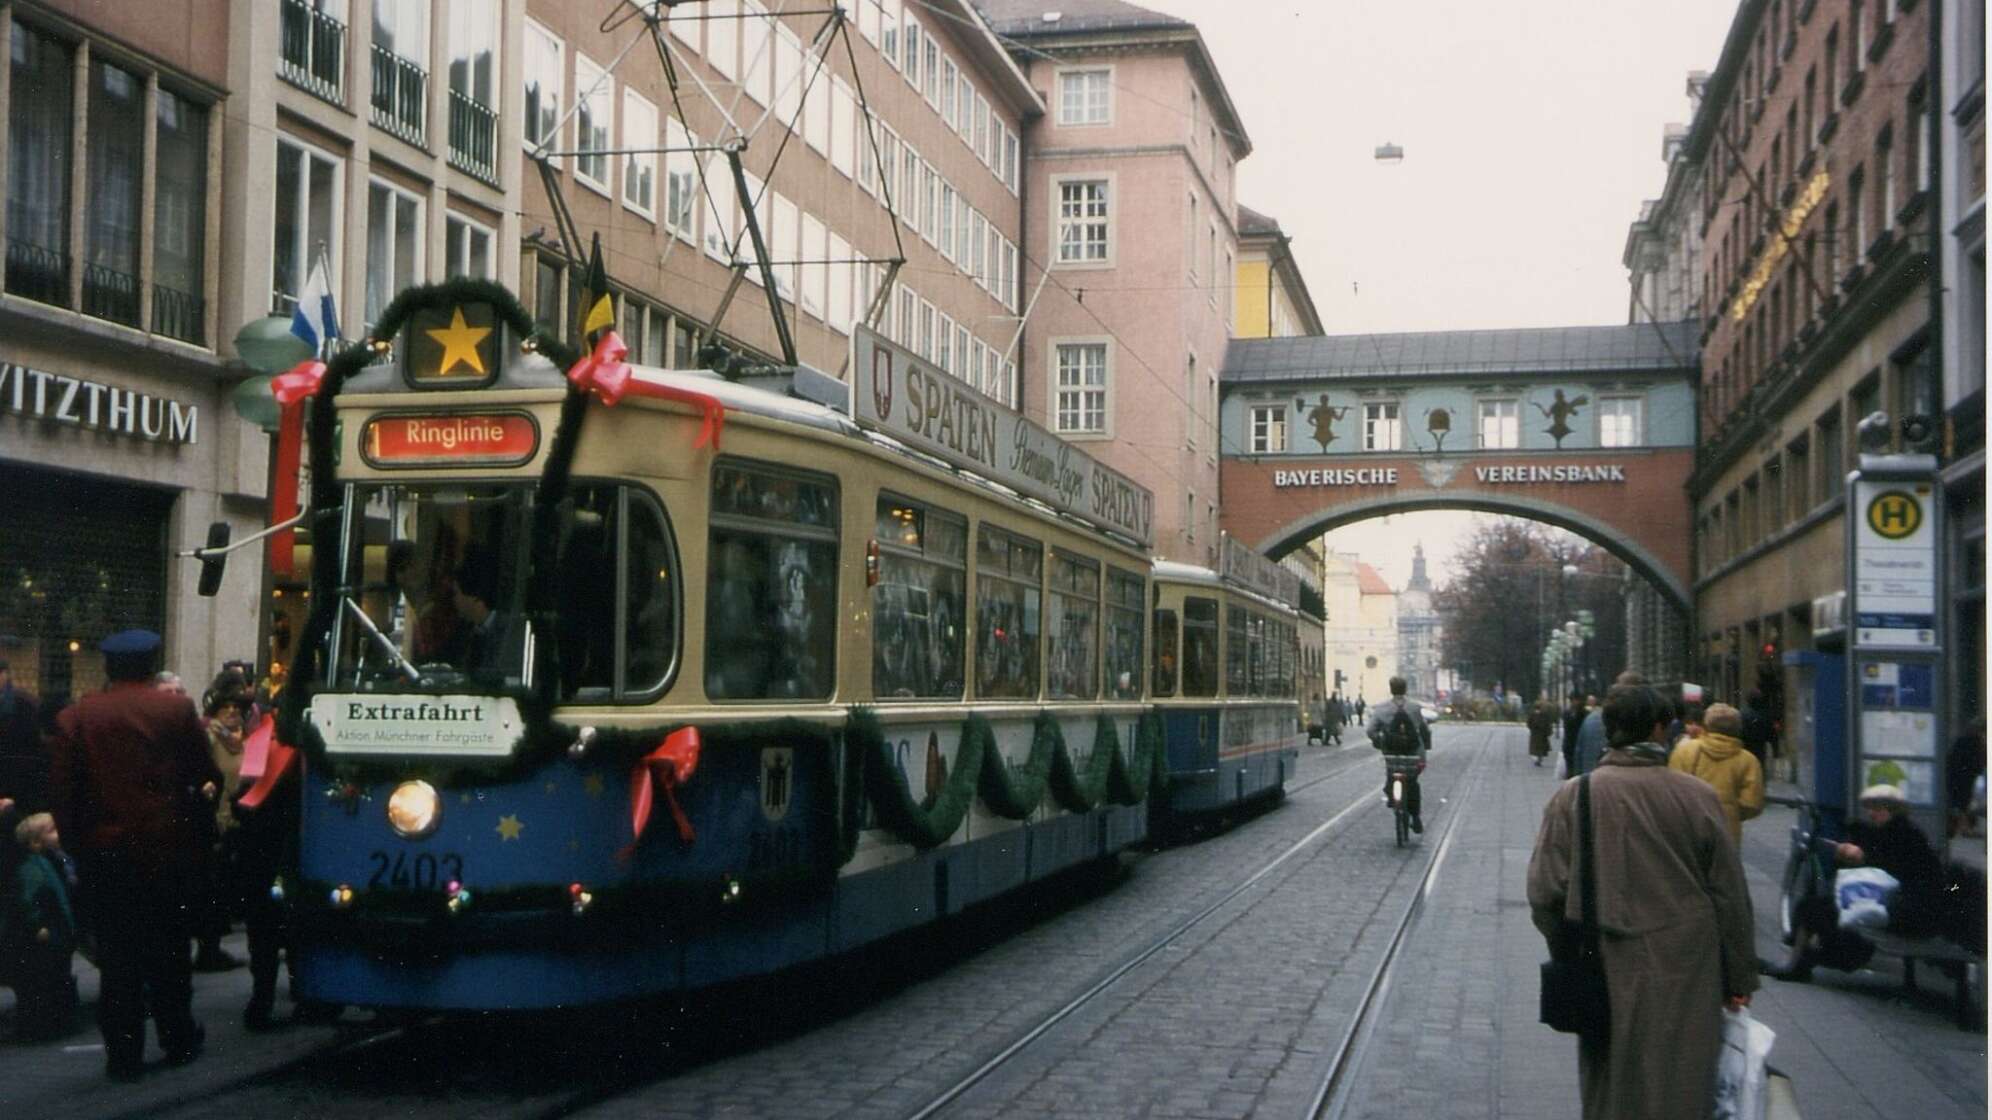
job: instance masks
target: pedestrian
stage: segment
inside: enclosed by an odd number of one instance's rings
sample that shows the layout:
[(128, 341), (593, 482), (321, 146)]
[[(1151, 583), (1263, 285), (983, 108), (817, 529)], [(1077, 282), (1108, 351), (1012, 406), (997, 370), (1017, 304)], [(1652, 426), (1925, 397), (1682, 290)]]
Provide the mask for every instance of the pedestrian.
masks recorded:
[(1580, 729), (1588, 710), (1581, 695), (1572, 694), (1563, 713), (1563, 734), (1561, 746), (1564, 763), (1564, 775), (1575, 776), (1577, 772), (1575, 749)]
[(212, 802), (220, 784), (196, 710), (186, 698), (158, 690), (151, 682), (161, 642), (156, 632), (129, 630), (114, 634), (100, 644), (109, 687), (82, 698), (58, 716), (51, 744), (51, 789), (56, 823), (73, 844), (84, 892), (86, 924), (96, 930), (101, 978), (98, 1018), (105, 1046), (108, 1077), (132, 1081), (143, 1073), (144, 1023), (149, 1006), (169, 1065), (188, 1064), (200, 1055), (206, 1034), (191, 1014), (191, 973), (188, 955), (193, 909), (201, 896), (213, 826)]
[(243, 963), (223, 948), (220, 942), (232, 927), (234, 884), (228, 869), (235, 845), (234, 799), (239, 792), (246, 719), (255, 702), (243, 675), (224, 669), (202, 696), (210, 759), (222, 777), (214, 804), (215, 825), (206, 894), (196, 921), (196, 951), (192, 968), (205, 972), (229, 971)]
[(1529, 743), (1529, 752), (1533, 760), (1532, 765), (1540, 767), (1550, 748), (1550, 739), (1557, 723), (1557, 711), (1546, 697), (1540, 697), (1529, 710), (1527, 725), (1530, 734)]
[(1364, 718), (1367, 705), (1363, 698), (1360, 694), (1354, 706), (1356, 721), (1361, 722)]
[[(252, 993), (244, 1012), (244, 1027), (252, 1031), (265, 1031), (279, 1025), (273, 1014), (279, 966), (290, 967), (293, 990), (296, 979), (286, 892), (297, 884), (298, 838), (301, 816), (301, 789), (296, 766), (269, 770), (274, 764), (265, 756), (254, 760), (259, 776), (255, 786), (243, 793), (234, 811), (238, 826), (235, 861), (247, 932)], [(338, 1008), (319, 1008), (318, 1019), (337, 1019)], [(269, 750), (269, 735), (259, 727), (260, 751)]]
[(1766, 709), (1766, 698), (1762, 689), (1752, 689), (1746, 694), (1744, 707), (1741, 711), (1742, 729), (1739, 737), (1744, 747), (1755, 757), (1761, 767), (1767, 768), (1776, 736), (1776, 725), (1773, 718)]
[(1706, 784), (1666, 767), (1667, 753), (1658, 741), (1670, 716), (1666, 699), (1645, 685), (1617, 685), (1608, 694), (1601, 714), (1610, 748), (1589, 778), (1564, 782), (1545, 807), (1526, 879), (1533, 920), (1557, 955), (1567, 951), (1582, 913), (1577, 878), (1579, 788), (1588, 781), (1594, 834), (1592, 887), (1610, 1009), (1609, 1037), (1578, 1037), (1582, 1115), (1588, 1120), (1668, 1120), (1709, 1115), (1712, 1110), (1724, 1007), (1742, 1008), (1756, 987), (1753, 914), (1744, 875), (1716, 796)]
[(1337, 692), (1332, 694), (1327, 704), (1326, 725), (1326, 735), (1337, 747), (1341, 745), (1342, 728), (1347, 721), (1347, 712), (1345, 704), (1340, 694)]
[(1986, 766), (1985, 719), (1981, 714), (1966, 725), (1965, 732), (1954, 739), (1946, 755), (1945, 782), (1950, 835), (1978, 836), (1982, 805), (1974, 812), (1974, 804)]
[(1743, 821), (1757, 817), (1765, 805), (1765, 790), (1762, 766), (1745, 748), (1739, 738), (1743, 723), (1741, 714), (1733, 706), (1717, 703), (1707, 709), (1701, 735), (1683, 739), (1672, 749), (1668, 764), (1671, 769), (1699, 778), (1714, 788), (1727, 820), (1732, 843), (1740, 852)]
[(13, 798), (30, 812), (45, 808), (46, 790), (46, 759), (42, 749), (39, 721), (39, 705), (35, 697), (14, 682), (9, 662), (0, 658), (0, 795)]
[[(1847, 841), (1814, 840), (1839, 867), (1875, 867), (1894, 877), (1899, 885), (1888, 907), (1887, 931), (1912, 939), (1936, 934), (1944, 923), (1944, 870), (1935, 849), (1908, 815), (1906, 796), (1898, 786), (1879, 784), (1863, 789), (1858, 798), (1860, 815), (1846, 823)], [(1793, 954), (1785, 967), (1766, 966), (1765, 973), (1781, 980), (1808, 981), (1815, 965), (1850, 971), (1862, 967), (1873, 953), (1873, 944), (1854, 930), (1840, 928), (1836, 903), (1830, 891), (1812, 896), (1800, 905), (1794, 920)]]
[(78, 927), (71, 902), (75, 881), (74, 866), (61, 850), (59, 832), (53, 817), (46, 812), (33, 814), (20, 821), (12, 836), (22, 855), (0, 916), (0, 948), (11, 962), (17, 999), (15, 1038), (20, 1041), (38, 1041), (63, 1037), (72, 1031), (79, 996), (71, 962), (78, 943)]
[[(1587, 696), (1590, 708), (1578, 730), (1575, 758), (1576, 768), (1572, 770), (1572, 777), (1594, 769), (1607, 749), (1608, 737), (1602, 722), (1602, 711), (1595, 695)], [(1615, 678), (1614, 685), (1646, 685), (1643, 675), (1631, 670), (1622, 672)], [(1667, 716), (1671, 720), (1671, 705)]]

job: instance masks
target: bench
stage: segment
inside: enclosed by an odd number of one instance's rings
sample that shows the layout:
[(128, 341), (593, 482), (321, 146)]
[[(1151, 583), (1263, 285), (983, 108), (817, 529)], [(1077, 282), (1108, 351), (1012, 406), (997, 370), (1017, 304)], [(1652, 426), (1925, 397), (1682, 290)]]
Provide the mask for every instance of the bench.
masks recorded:
[(1952, 978), (1955, 984), (1955, 1011), (1957, 1025), (1964, 1030), (1979, 1025), (1971, 992), (1974, 974), (1983, 975), (1985, 960), (1984, 956), (1943, 937), (1909, 938), (1882, 931), (1863, 929), (1860, 934), (1875, 945), (1876, 952), (1902, 959), (1905, 988), (1912, 993), (1920, 992), (1916, 971), (1918, 963), (1930, 964)]

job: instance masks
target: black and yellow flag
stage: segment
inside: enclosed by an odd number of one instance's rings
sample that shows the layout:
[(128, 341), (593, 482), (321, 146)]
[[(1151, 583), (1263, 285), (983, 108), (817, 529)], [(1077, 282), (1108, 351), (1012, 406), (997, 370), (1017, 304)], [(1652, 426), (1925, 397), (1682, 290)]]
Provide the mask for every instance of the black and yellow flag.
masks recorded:
[(585, 281), (584, 307), (586, 308), (580, 332), (584, 346), (592, 347), (597, 340), (599, 332), (613, 328), (616, 322), (614, 306), (602, 260), (599, 231), (593, 235), (590, 261)]

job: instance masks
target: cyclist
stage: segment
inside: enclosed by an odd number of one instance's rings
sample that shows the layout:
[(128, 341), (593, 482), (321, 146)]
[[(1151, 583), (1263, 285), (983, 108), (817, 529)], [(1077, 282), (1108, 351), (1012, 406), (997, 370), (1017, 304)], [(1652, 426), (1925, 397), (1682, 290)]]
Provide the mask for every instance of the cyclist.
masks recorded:
[[(1401, 676), (1389, 679), (1390, 701), (1371, 707), (1367, 734), (1373, 745), (1386, 754), (1416, 755), (1419, 762), (1418, 771), (1422, 772), (1431, 743), (1431, 735), (1418, 706), (1406, 699), (1407, 683)], [(1405, 800), (1413, 831), (1422, 833), (1420, 782), (1418, 772), (1406, 776)], [(1388, 772), (1384, 795), (1388, 798)]]

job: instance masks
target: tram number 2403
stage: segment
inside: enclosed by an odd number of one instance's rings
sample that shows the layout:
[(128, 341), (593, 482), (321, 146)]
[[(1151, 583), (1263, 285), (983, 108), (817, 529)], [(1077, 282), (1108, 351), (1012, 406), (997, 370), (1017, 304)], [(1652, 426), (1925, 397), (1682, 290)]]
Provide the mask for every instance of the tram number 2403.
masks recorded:
[(424, 852), (411, 857), (405, 852), (390, 853), (375, 849), (367, 856), (373, 870), (368, 883), (369, 888), (389, 887), (394, 888), (434, 889), (452, 882), (461, 882), (463, 878), (463, 858), (455, 853), (436, 854)]

